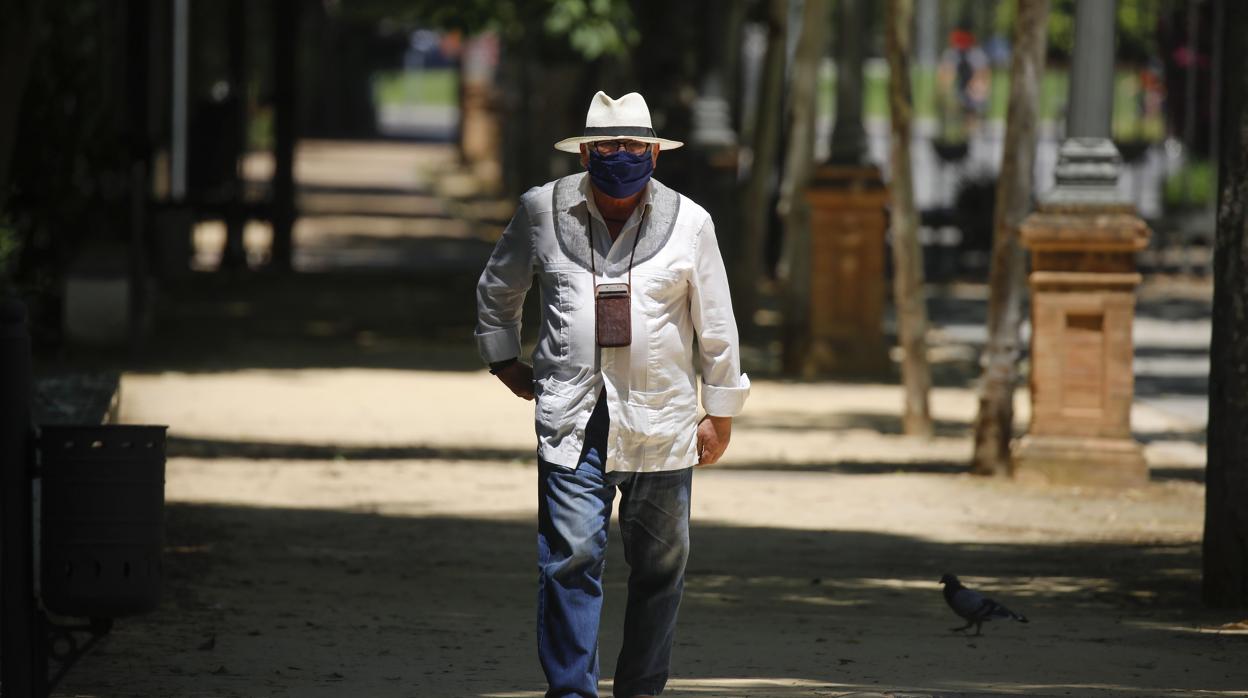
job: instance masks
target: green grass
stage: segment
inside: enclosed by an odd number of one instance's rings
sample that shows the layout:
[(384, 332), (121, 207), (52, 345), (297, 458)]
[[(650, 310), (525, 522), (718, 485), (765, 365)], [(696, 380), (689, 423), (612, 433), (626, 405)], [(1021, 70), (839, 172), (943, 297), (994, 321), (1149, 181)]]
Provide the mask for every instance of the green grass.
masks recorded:
[[(375, 74), (373, 87), (376, 104), (381, 105), (414, 104), (454, 106), (458, 99), (458, 74), (452, 67), (417, 71), (386, 71)], [(1117, 73), (1115, 80), (1113, 131), (1115, 137), (1125, 140), (1160, 140), (1165, 134), (1164, 122), (1158, 117), (1143, 119), (1137, 113), (1138, 76), (1133, 72), (1125, 70)], [(872, 61), (865, 65), (864, 117), (888, 119), (888, 70), (882, 62)], [(1041, 119), (1049, 121), (1057, 119), (1067, 98), (1068, 78), (1065, 70), (1046, 70), (1042, 81), (1040, 95)], [(937, 116), (937, 89), (935, 72), (932, 68), (914, 67), (912, 71), (913, 100), (916, 118), (933, 118)], [(1007, 69), (994, 70), (988, 109), (988, 120), (1005, 119), (1008, 103), (1009, 77)], [(822, 74), (818, 91), (819, 108), (822, 113), (833, 113), (835, 109), (835, 75)]]
[(452, 106), (458, 103), (458, 74), (454, 68), (440, 68), (417, 71), (387, 71), (374, 74), (373, 89), (375, 103), (382, 106), (409, 104)]
[(273, 149), (273, 112), (271, 107), (265, 107), (252, 114), (247, 126), (247, 148), (252, 151), (265, 151)]
[[(1067, 98), (1068, 92), (1068, 75), (1064, 71), (1046, 70), (1041, 82), (1040, 99), (1041, 120), (1056, 120)], [(1002, 78), (1003, 90), (1008, 91), (1008, 74)]]
[(1167, 177), (1164, 186), (1164, 200), (1166, 209), (1197, 208), (1214, 203), (1216, 194), (1217, 180), (1216, 163), (1205, 161), (1194, 161), (1189, 163), (1179, 171)]
[[(1143, 139), (1157, 141), (1164, 137), (1165, 127), (1161, 117), (1143, 118), (1138, 114), (1136, 102), (1139, 86), (1138, 77), (1133, 71), (1118, 71), (1115, 80), (1113, 131), (1115, 137), (1126, 140)], [(887, 119), (889, 114), (888, 99), (888, 69), (878, 62), (867, 63), (865, 72), (864, 117), (874, 119)], [(1068, 75), (1064, 70), (1046, 70), (1040, 89), (1040, 108), (1042, 121), (1053, 121), (1060, 117), (1068, 93)], [(915, 66), (912, 71), (913, 100), (916, 118), (936, 118), (938, 109), (935, 70)], [(1007, 69), (994, 70), (987, 114), (989, 120), (1004, 120), (1008, 107), (1009, 75)], [(824, 75), (819, 88), (820, 112), (835, 113), (835, 75)]]

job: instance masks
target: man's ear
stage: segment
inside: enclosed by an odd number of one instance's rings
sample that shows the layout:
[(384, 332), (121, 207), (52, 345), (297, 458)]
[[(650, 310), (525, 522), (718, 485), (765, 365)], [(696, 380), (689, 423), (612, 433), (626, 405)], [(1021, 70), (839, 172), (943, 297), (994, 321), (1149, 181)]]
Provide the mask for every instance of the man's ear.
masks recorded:
[(584, 143), (579, 144), (580, 154), (580, 161), (583, 167), (588, 167), (589, 159), (588, 146)]
[(657, 167), (657, 160), (659, 155), (660, 149), (660, 144), (654, 143), (651, 148), (652, 158), (652, 165)]

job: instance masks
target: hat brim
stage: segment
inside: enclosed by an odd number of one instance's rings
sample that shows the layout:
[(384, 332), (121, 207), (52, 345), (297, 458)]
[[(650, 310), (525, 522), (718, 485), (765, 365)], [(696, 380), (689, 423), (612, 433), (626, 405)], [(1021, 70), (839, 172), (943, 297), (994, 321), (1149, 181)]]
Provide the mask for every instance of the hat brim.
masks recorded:
[(554, 144), (555, 149), (569, 153), (579, 153), (581, 144), (589, 143), (606, 140), (630, 140), (661, 145), (661, 150), (672, 150), (684, 146), (683, 142), (654, 137), (645, 137), (633, 135), (621, 134), (617, 135), (602, 135), (573, 137), (564, 139)]

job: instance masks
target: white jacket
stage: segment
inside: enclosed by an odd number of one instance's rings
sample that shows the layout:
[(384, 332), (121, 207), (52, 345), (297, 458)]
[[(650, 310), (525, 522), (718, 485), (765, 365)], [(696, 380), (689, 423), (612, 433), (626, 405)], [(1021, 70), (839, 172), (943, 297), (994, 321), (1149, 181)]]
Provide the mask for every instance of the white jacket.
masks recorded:
[[(649, 472), (685, 468), (696, 464), (697, 391), (693, 360), (695, 332), (702, 378), (702, 406), (710, 416), (735, 416), (742, 411), (751, 383), (741, 371), (737, 329), (732, 311), (727, 278), (709, 214), (701, 206), (652, 179), (614, 244), (590, 194), (588, 177), (582, 172), (532, 189), (522, 196), (519, 208), (495, 248), (477, 287), (479, 320), (475, 334), (481, 356), (488, 363), (519, 357), (522, 304), (535, 276), (539, 282), (542, 302), (541, 327), (533, 358), (536, 381), (536, 424), (539, 457), (552, 464), (575, 469), (583, 447), (585, 427), (601, 389), (605, 388), (610, 419), (605, 468), (609, 471)], [(637, 241), (631, 289), (632, 343), (626, 347), (598, 348), (595, 341), (594, 288), (587, 221), (592, 234), (598, 283), (628, 282), (629, 258)], [(644, 229), (637, 238), (644, 212)]]

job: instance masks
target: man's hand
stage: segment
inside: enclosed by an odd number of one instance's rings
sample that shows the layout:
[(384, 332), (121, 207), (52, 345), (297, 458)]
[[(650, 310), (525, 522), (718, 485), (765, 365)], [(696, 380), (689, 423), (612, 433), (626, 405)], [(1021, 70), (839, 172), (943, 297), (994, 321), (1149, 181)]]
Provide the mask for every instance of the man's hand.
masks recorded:
[(721, 458), (729, 443), (731, 435), (732, 418), (706, 415), (697, 426), (697, 447), (699, 458), (698, 466), (714, 464)]
[(517, 396), (527, 400), (534, 400), (534, 376), (532, 367), (520, 361), (516, 361), (496, 373), (497, 377)]

